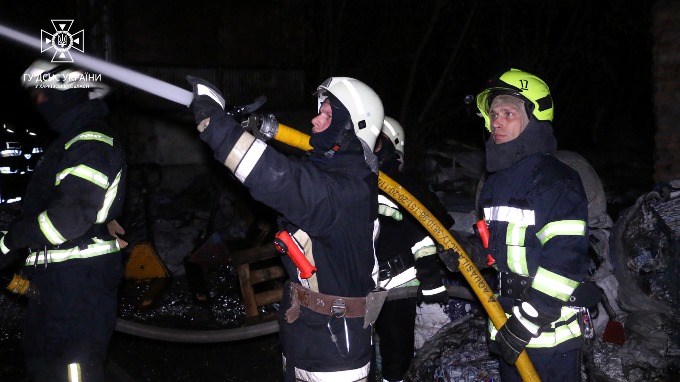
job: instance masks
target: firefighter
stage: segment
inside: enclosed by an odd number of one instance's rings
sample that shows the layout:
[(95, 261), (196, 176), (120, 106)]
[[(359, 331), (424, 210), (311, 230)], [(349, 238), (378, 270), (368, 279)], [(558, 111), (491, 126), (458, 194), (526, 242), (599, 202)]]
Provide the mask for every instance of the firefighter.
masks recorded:
[(279, 212), (279, 229), (292, 236), (309, 264), (303, 273), (288, 256), (282, 259), (289, 276), (279, 311), (280, 333), (286, 381), (352, 381), (365, 380), (369, 371), (372, 352), (372, 323), (365, 316), (374, 306), (366, 302), (377, 281), (377, 264), (374, 247), (379, 228), (377, 193), (378, 168), (373, 148), (383, 122), (383, 105), (377, 94), (363, 82), (348, 77), (331, 77), (317, 87), (318, 115), (312, 119), (311, 150), (303, 157), (285, 156), (264, 142), (279, 125), (272, 115), (265, 116), (257, 126), (248, 123), (245, 131), (226, 110), (224, 98), (214, 86), (200, 78), (187, 77), (195, 92), (191, 106), (202, 139), (211, 147), (217, 160), (222, 163), (247, 187), (254, 198)]
[[(588, 202), (578, 173), (555, 157), (556, 143), (552, 130), (553, 102), (548, 85), (537, 76), (517, 69), (509, 69), (476, 96), (477, 106), (491, 135), (486, 144), (486, 163), (487, 177), (482, 186), (478, 201), (488, 228), (489, 236), (487, 252), (479, 239), (458, 234), (454, 236), (464, 248), (476, 258), (488, 252), (499, 274), (498, 300), (508, 316), (508, 321), (497, 331), (489, 321), (491, 351), (500, 355), (499, 371), (502, 381), (522, 381), (514, 365), (521, 351), (526, 350), (541, 380), (579, 381), (582, 349), (584, 341), (579, 321), (581, 296), (578, 288), (585, 279), (590, 262), (587, 236)], [(440, 254), (448, 268), (454, 271), (458, 269), (458, 256), (451, 250)]]
[[(410, 213), (401, 211), (398, 204), (382, 193), (379, 196), (379, 216), (381, 229), (377, 249), (377, 256), (379, 263), (379, 285), (388, 290), (397, 287), (418, 286), (417, 296), (408, 298), (389, 300), (385, 302), (375, 325), (379, 340), (380, 367), (383, 380), (391, 382), (402, 381), (414, 354), (414, 335), (416, 312), (416, 306), (420, 303), (443, 303), (449, 300), (443, 281), (443, 267), (437, 254), (434, 241), (422, 225), (418, 223)], [(415, 176), (404, 171), (404, 159), (405, 137), (403, 127), (393, 118), (386, 116), (375, 149), (381, 171), (394, 180), (421, 201), (425, 202), (425, 191), (416, 180)], [(451, 219), (447, 214), (441, 222), (447, 226), (452, 225)]]
[(31, 381), (104, 381), (104, 363), (109, 342), (115, 326), (117, 314), (117, 288), (122, 278), (122, 258), (116, 239), (109, 234), (107, 225), (122, 212), (126, 166), (124, 151), (115, 132), (104, 119), (108, 110), (102, 98), (108, 91), (107, 86), (73, 67), (37, 59), (22, 75), (22, 81), (38, 111), (58, 136), (47, 149), (36, 167), (23, 199), (23, 214), (0, 239), (3, 266), (9, 266), (14, 260), (26, 258), (23, 273), (40, 292), (39, 299), (29, 299), (22, 337), (26, 366)]

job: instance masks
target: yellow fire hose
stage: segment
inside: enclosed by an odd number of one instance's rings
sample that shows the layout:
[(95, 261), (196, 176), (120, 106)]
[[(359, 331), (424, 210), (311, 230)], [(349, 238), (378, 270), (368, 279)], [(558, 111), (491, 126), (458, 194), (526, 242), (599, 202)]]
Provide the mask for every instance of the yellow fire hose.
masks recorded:
[[(427, 230), (437, 242), (447, 249), (451, 248), (460, 255), (459, 269), (484, 307), (495, 327), (499, 329), (505, 324), (507, 318), (502, 308), (496, 299), (492, 290), (486, 282), (463, 248), (458, 244), (449, 232), (415, 197), (384, 173), (379, 172), (379, 185), (380, 189), (412, 214)], [(307, 151), (311, 149), (309, 142), (310, 136), (285, 125), (279, 124), (278, 129), (274, 139), (285, 144)], [(524, 381), (541, 381), (527, 354), (523, 350), (515, 364), (521, 376)]]

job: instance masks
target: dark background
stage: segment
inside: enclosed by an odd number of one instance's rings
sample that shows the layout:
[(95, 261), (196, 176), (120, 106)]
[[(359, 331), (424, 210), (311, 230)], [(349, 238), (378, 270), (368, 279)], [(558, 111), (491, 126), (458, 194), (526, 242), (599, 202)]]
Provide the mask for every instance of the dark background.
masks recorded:
[[(72, 32), (84, 29), (86, 52), (124, 66), (165, 66), (293, 70), (304, 72), (304, 90), (311, 93), (320, 82), (332, 75), (357, 77), (374, 88), (384, 101), (386, 114), (395, 117), (405, 126), (408, 142), (407, 154), (414, 158), (423, 150), (454, 140), (482, 148), (482, 121), (463, 102), (465, 95), (475, 93), (488, 78), (512, 66), (531, 72), (548, 82), (555, 101), (555, 132), (561, 148), (580, 152), (600, 168), (607, 165), (602, 156), (612, 161), (634, 162), (650, 167), (648, 184), (651, 180), (654, 122), (652, 110), (650, 2), (608, 0), (595, 2), (571, 1), (414, 1), (238, 1), (195, 0), (191, 2), (42, 0), (0, 4), (0, 23), (38, 38), (41, 29), (52, 30), (50, 19), (67, 18), (75, 20)], [(18, 86), (18, 77), (38, 53), (3, 39), (0, 44), (5, 100), (0, 107), (0, 118), (18, 123), (41, 124), (27, 106), (27, 97)], [(309, 96), (309, 102), (299, 107), (313, 111), (314, 100)]]

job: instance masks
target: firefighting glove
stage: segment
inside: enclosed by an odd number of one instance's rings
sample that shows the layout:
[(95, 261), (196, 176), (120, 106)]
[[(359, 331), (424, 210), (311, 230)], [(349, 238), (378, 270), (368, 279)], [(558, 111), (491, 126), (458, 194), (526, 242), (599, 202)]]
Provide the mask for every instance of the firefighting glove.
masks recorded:
[(403, 215), (399, 210), (396, 204), (383, 195), (378, 195), (379, 208), (378, 213), (383, 216), (390, 217), (397, 221), (401, 221), (403, 219)]
[(437, 256), (433, 254), (418, 258), (415, 263), (416, 273), (416, 277), (420, 283), (418, 289), (417, 302), (419, 306), (422, 302), (429, 303), (443, 303), (448, 301), (448, 294), (443, 284), (443, 280), (441, 272), (442, 267)]
[(514, 364), (519, 356), (528, 344), (530, 340), (534, 337), (531, 332), (522, 325), (515, 315), (512, 315), (497, 333), (495, 338), (499, 348), (502, 358), (509, 364)]
[[(456, 242), (461, 246), (477, 269), (482, 269), (487, 267), (486, 257), (487, 251), (484, 247), (480, 239), (474, 235), (464, 235), (457, 231), (452, 230), (451, 233)], [(445, 266), (452, 272), (459, 272), (459, 267), (460, 256), (456, 251), (451, 248), (447, 249), (442, 249), (444, 248), (438, 245), (437, 250), (438, 254)]]
[(278, 131), (278, 122), (273, 114), (262, 115), (254, 114), (250, 114), (248, 118), (241, 123), (241, 126), (252, 134), (257, 138), (266, 142), (275, 137)]
[(207, 123), (202, 123), (204, 120), (213, 116), (220, 112), (224, 111), (226, 103), (224, 98), (218, 89), (214, 85), (203, 79), (191, 76), (187, 76), (186, 78), (190, 85), (192, 85), (194, 97), (189, 107), (192, 109), (197, 124), (199, 124), (199, 131), (203, 131), (207, 127)]
[(3, 269), (11, 265), (15, 262), (21, 259), (22, 255), (21, 255), (20, 251), (13, 249), (12, 239), (8, 236), (6, 231), (0, 231), (0, 269)]

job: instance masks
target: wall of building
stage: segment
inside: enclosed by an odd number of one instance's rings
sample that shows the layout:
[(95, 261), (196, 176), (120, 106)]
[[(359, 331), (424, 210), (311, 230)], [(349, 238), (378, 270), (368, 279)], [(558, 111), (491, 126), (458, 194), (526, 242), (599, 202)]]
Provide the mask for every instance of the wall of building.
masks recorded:
[(659, 0), (655, 5), (652, 15), (653, 59), (653, 92), (654, 112), (656, 120), (654, 182), (663, 182), (680, 178), (680, 48), (680, 2), (673, 0)]

